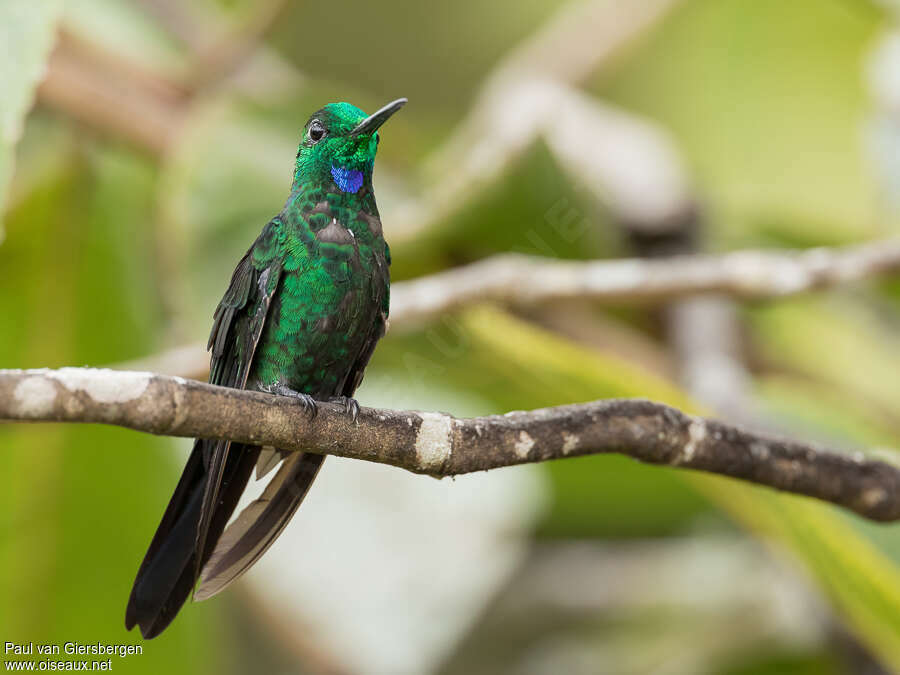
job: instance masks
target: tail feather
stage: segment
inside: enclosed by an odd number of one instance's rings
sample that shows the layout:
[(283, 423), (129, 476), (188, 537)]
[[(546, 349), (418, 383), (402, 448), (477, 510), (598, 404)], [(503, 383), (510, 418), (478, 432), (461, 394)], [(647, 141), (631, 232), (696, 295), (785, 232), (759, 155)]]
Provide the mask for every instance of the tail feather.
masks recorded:
[(265, 552), (279, 536), (303, 500), (324, 461), (324, 455), (301, 453), (293, 453), (283, 463), (277, 474), (268, 484), (260, 497), (247, 506), (223, 534), (203, 570), (200, 584), (194, 595), (196, 600), (205, 600), (221, 591), (247, 571)]
[(263, 446), (258, 459), (256, 467), (256, 480), (260, 480), (279, 464), (280, 462), (291, 454), (290, 452), (281, 451), (270, 446)]
[(145, 639), (155, 637), (169, 625), (189, 596), (196, 581), (197, 570), (208, 560), (247, 483), (259, 453), (259, 446), (232, 445), (219, 492), (219, 497), (198, 565), (196, 546), (203, 497), (209, 477), (203, 458), (210, 453), (206, 446), (216, 442), (198, 439), (137, 574), (126, 611), (125, 627), (129, 630), (138, 624)]
[[(204, 475), (202, 442), (198, 438), (174, 492), (137, 573), (127, 607), (125, 623), (128, 630), (139, 624), (149, 624), (158, 612), (160, 604), (154, 599), (168, 597), (178, 577), (174, 570), (164, 571), (159, 568), (164, 562), (178, 570), (187, 562), (176, 558), (193, 555), (193, 546), (189, 546), (185, 539), (193, 536), (193, 521), (199, 518), (199, 496), (203, 493), (197, 488), (202, 484)], [(173, 551), (181, 555), (173, 557)]]

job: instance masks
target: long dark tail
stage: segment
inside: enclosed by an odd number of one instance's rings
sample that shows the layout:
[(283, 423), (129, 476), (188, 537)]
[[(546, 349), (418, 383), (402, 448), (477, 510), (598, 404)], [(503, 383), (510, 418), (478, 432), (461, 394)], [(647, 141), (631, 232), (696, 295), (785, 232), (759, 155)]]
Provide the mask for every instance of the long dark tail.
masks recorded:
[[(209, 478), (204, 459), (212, 456), (217, 441), (198, 439), (137, 574), (127, 607), (125, 623), (127, 630), (138, 624), (144, 639), (150, 639), (162, 632), (171, 622), (189, 596), (196, 581), (197, 572), (208, 560), (243, 492), (260, 451), (259, 446), (231, 445), (219, 492), (219, 497), (201, 554), (196, 550), (198, 529), (203, 496)], [(197, 554), (201, 556), (198, 565)]]

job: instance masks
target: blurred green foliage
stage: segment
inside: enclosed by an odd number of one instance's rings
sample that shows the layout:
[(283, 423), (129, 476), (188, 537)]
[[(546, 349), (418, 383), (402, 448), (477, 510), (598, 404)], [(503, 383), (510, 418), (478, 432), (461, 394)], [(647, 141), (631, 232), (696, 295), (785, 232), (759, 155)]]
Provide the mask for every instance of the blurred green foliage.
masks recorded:
[[(554, 14), (557, 3), (465, 2), (441, 8), (400, 0), (376, 3), (292, 3), (269, 42), (308, 77), (303, 84), (268, 98), (241, 96), (225, 86), (193, 100), (177, 142), (159, 158), (74, 122), (63, 110), (41, 105), (28, 117), (0, 250), (0, 367), (100, 365), (141, 357), (177, 343), (206, 337), (209, 316), (237, 258), (286, 196), (298, 127), (326, 99), (350, 99), (366, 107), (403, 94), (413, 101), (392, 126), (378, 163), (382, 207), (421, 187), (419, 161), (438, 145), (469, 107), (486, 75), (502, 56)], [(710, 248), (835, 244), (883, 235), (892, 225), (877, 209), (876, 187), (860, 141), (870, 105), (863, 89), (864, 58), (887, 20), (864, 1), (689, 0), (632, 51), (596, 74), (586, 86), (593, 94), (658, 122), (675, 135), (709, 212), (707, 234)], [(0, 429), (0, 475), (15, 477), (0, 494), (0, 639), (137, 642), (121, 625), (127, 590), (178, 471), (169, 440), (104, 428), (5, 426)], [(719, 479), (691, 476), (609, 455), (547, 464), (554, 500), (537, 536), (597, 538), (676, 537), (738, 525), (796, 556), (858, 640), (889, 667), (900, 671), (900, 545), (896, 526), (878, 526), (824, 506)], [(742, 311), (757, 397), (782, 427), (844, 447), (897, 448), (900, 435), (900, 380), (896, 377), (900, 338), (900, 285), (893, 282), (819, 296), (750, 305)], [(613, 396), (641, 396), (695, 409), (687, 395), (642, 365), (573, 342), (495, 309), (477, 309), (413, 333), (390, 334), (377, 351), (370, 375), (416, 391), (434, 380), (470, 399), (473, 412), (491, 413)], [(421, 237), (394, 246), (394, 278), (408, 278), (508, 250), (544, 253), (534, 241), (545, 241), (561, 257), (608, 257), (623, 252), (613, 222), (562, 173), (544, 144), (537, 142), (499, 181)], [(142, 657), (128, 660), (128, 672), (224, 672), (231, 662), (226, 600), (191, 607)], [(136, 61), (169, 74), (186, 69), (190, 58), (157, 21), (126, 0), (92, 0), (66, 18), (69, 29), (120, 51), (124, 35)], [(728, 673), (824, 672), (831, 662), (824, 652), (805, 665), (780, 654), (738, 656)], [(543, 216), (562, 199), (597, 223), (597, 228), (575, 242), (562, 239)], [(611, 319), (652, 341), (659, 338), (643, 311), (616, 310)], [(30, 98), (32, 84), (3, 76), (1, 100)], [(227, 2), (218, 9), (241, 16), (253, 3)], [(0, 187), (12, 154), (0, 143)], [(46, 50), (31, 50), (17, 58), (41, 60)], [(53, 12), (48, 12), (37, 32), (52, 30)]]
[(713, 243), (723, 248), (764, 244), (804, 246), (846, 242), (883, 233), (875, 212), (875, 191), (861, 141), (868, 103), (864, 90), (864, 60), (884, 22), (868, 3), (842, 0), (796, 0), (792, 2), (727, 0), (694, 0), (675, 13), (653, 41), (615, 72), (598, 74), (592, 89), (617, 103), (659, 121), (674, 131), (696, 175), (715, 226), (708, 232)]
[[(171, 486), (174, 471), (169, 450), (171, 441), (109, 427), (0, 427), (0, 475), (14, 477), (3, 492), (0, 515), (0, 627), (5, 641), (138, 642), (124, 631), (124, 599), (149, 535), (146, 525), (158, 517)], [(94, 143), (74, 146), (66, 142), (63, 161), (9, 211), (6, 221), (8, 238), (0, 250), (0, 314), (10, 321), (0, 335), (0, 362), (5, 366), (30, 367), (109, 362), (143, 355), (157, 346), (161, 315), (152, 259), (136, 253), (150, 244), (154, 166), (131, 151)], [(202, 671), (218, 663), (219, 653), (211, 648), (218, 621), (212, 608), (204, 608), (179, 623), (168, 642), (128, 661), (129, 672)], [(35, 120), (28, 133), (40, 134), (48, 120)], [(27, 150), (37, 138), (28, 138), (22, 147)]]

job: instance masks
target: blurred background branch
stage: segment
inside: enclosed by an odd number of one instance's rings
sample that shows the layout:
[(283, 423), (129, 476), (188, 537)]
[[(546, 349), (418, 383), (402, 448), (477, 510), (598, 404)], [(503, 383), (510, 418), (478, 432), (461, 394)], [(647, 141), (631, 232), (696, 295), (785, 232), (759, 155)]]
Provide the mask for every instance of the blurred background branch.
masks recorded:
[(657, 303), (689, 295), (716, 293), (743, 299), (777, 298), (900, 272), (900, 238), (839, 249), (824, 248), (799, 251), (740, 251), (719, 255), (685, 255), (661, 259), (630, 259), (582, 262), (578, 261), (565, 262), (514, 255), (499, 256), (424, 278), (396, 283), (392, 291), (391, 324), (395, 325), (437, 318), (442, 314), (476, 302), (493, 301), (513, 305), (528, 305), (566, 299), (580, 299), (605, 303)]
[[(494, 302), (523, 307), (566, 300), (579, 300), (602, 303), (659, 303), (698, 294), (720, 294), (743, 299), (778, 298), (898, 273), (900, 269), (900, 242), (896, 238), (842, 248), (822, 248), (800, 251), (740, 251), (719, 255), (687, 255), (658, 259), (631, 259), (600, 261), (564, 261), (510, 254), (498, 256), (422, 278), (392, 284), (390, 327), (408, 331), (426, 322), (477, 303)], [(204, 379), (209, 359), (203, 342), (171, 349), (150, 357), (116, 366), (125, 369), (134, 369)], [(705, 326), (702, 320), (690, 320), (692, 326)], [(715, 374), (723, 373), (721, 368), (713, 368)]]

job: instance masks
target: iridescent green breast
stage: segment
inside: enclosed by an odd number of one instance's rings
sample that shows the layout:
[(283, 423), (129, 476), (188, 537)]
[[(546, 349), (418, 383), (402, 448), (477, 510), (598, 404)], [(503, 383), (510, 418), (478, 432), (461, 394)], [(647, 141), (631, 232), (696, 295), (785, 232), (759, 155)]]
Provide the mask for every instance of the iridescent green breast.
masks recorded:
[(261, 261), (275, 257), (282, 268), (279, 283), (255, 356), (251, 378), (252, 387), (278, 384), (319, 397), (341, 394), (374, 333), (381, 334), (385, 317), (389, 279), (386, 248), (376, 213), (349, 208), (344, 197), (313, 190), (296, 194), (275, 223), (271, 252), (259, 255)]

